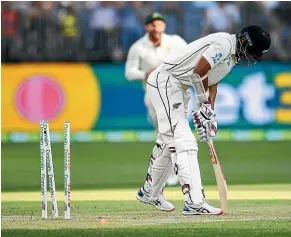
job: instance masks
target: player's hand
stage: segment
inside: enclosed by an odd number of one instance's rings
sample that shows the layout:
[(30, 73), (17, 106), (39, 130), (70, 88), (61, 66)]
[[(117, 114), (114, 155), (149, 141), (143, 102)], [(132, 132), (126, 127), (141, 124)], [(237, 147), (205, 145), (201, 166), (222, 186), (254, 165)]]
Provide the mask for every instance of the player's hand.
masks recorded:
[(193, 112), (192, 117), (193, 115), (193, 120), (195, 124), (201, 124), (205, 121), (207, 121), (215, 119), (216, 115), (215, 111), (212, 109), (210, 104), (206, 103), (205, 104), (203, 103), (199, 109)]
[(148, 78), (151, 73), (156, 69), (154, 68), (150, 69), (146, 72), (146, 80)]
[(211, 120), (205, 121), (201, 124), (199, 126), (195, 126), (196, 132), (197, 130), (198, 137), (201, 142), (205, 142), (215, 137), (217, 133), (217, 122), (213, 119)]

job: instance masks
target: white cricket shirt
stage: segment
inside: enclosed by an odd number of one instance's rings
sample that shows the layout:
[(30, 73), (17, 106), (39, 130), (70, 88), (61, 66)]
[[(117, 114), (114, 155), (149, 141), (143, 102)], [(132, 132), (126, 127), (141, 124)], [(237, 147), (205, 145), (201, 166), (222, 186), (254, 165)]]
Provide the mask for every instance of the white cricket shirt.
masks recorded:
[(187, 45), (187, 44), (180, 36), (176, 35), (171, 35), (163, 34), (162, 37), (160, 46), (154, 46), (150, 40), (148, 34), (147, 34), (133, 44), (129, 50), (126, 63), (125, 74), (127, 79), (131, 81), (132, 80), (144, 80), (146, 76), (146, 72), (151, 69), (154, 69), (161, 65), (164, 61), (168, 59), (170, 54), (179, 49)]
[(233, 35), (226, 33), (215, 33), (199, 39), (187, 45), (182, 49), (171, 54), (163, 65), (163, 68), (185, 85), (191, 86), (191, 82), (189, 81), (189, 77), (193, 72), (193, 70), (198, 62), (202, 56), (208, 61), (212, 68), (208, 72), (208, 85), (210, 86), (215, 84), (218, 82), (229, 73), (235, 64), (236, 40), (236, 36), (234, 33)]

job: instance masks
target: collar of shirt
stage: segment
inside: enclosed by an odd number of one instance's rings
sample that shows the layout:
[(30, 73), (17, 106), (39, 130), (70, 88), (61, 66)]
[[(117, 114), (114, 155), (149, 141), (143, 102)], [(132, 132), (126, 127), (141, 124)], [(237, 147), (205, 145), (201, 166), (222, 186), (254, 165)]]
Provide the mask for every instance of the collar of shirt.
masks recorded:
[[(147, 32), (144, 37), (144, 40), (147, 46), (155, 47), (152, 42), (151, 42), (149, 38), (149, 34)], [(166, 37), (166, 36), (164, 33), (162, 34), (161, 43), (158, 47), (163, 47), (167, 46)]]

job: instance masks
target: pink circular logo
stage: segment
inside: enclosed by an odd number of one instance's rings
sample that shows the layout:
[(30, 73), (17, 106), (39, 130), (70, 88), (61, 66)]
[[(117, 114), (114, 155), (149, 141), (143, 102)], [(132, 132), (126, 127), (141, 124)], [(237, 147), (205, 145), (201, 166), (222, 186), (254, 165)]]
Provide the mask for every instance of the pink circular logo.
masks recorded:
[(46, 120), (48, 121), (54, 119), (62, 110), (64, 106), (65, 97), (62, 89), (58, 83), (50, 77), (45, 75), (34, 75), (23, 81), (17, 90), (15, 95), (16, 107), (19, 112), (24, 118), (29, 120), (33, 122), (38, 122), (41, 120)]

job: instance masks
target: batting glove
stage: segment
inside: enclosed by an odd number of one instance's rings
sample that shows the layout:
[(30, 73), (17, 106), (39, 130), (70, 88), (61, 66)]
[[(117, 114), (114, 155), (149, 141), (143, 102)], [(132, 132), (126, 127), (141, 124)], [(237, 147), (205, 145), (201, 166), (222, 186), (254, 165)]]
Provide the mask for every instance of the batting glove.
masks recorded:
[(211, 105), (207, 103), (205, 104), (203, 103), (200, 108), (196, 111), (195, 112), (194, 111), (195, 115), (200, 122), (201, 123), (202, 123), (207, 120), (210, 120), (215, 119), (216, 115), (215, 111), (211, 108)]
[(213, 119), (214, 120), (205, 121), (199, 126), (195, 126), (196, 132), (197, 130), (198, 137), (201, 142), (205, 142), (215, 137), (217, 133), (217, 122)]

